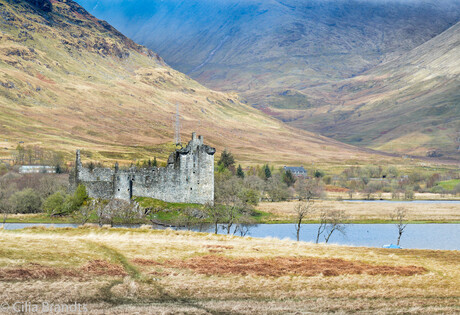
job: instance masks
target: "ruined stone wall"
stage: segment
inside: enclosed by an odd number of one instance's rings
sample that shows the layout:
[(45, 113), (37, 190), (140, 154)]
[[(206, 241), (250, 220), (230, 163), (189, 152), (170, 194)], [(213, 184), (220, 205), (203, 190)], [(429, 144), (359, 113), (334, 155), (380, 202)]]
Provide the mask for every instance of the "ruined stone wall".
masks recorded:
[(96, 168), (92, 170), (83, 167), (78, 150), (77, 155), (75, 178), (75, 184), (81, 183), (85, 185), (90, 197), (108, 199), (114, 198), (128, 200), (133, 196), (149, 197), (169, 202), (192, 203), (204, 204), (214, 202), (214, 157), (215, 149), (203, 144), (203, 137), (197, 138), (194, 132), (191, 140), (186, 147), (172, 153), (165, 168), (152, 167), (139, 169), (135, 168), (124, 170), (105, 168)]

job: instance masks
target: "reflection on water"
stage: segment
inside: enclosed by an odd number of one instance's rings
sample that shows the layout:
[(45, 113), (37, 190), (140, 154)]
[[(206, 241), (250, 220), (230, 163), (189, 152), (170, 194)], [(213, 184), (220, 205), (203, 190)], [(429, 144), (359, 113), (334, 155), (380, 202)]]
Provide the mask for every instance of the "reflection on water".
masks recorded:
[[(434, 249), (453, 250), (460, 250), (460, 224), (409, 224), (402, 236), (400, 245), (404, 248)], [(395, 243), (398, 235), (398, 230), (394, 224), (346, 224), (346, 234), (334, 233), (329, 242), (343, 245), (377, 247), (381, 247), (385, 244)], [(255, 225), (232, 226), (231, 233), (238, 235), (256, 237), (271, 237), (281, 239), (296, 239), (294, 224), (259, 224)], [(318, 224), (303, 224), (300, 233), (300, 241), (315, 242)], [(59, 227), (76, 227), (79, 225), (73, 224), (38, 224), (16, 223), (7, 223), (4, 229), (19, 229), (34, 226)], [(192, 229), (198, 231), (213, 233), (215, 227), (210, 225), (201, 225)], [(223, 225), (218, 225), (218, 234), (228, 234)], [(116, 226), (121, 227), (137, 228), (140, 225), (128, 226)], [(165, 227), (159, 226), (153, 226), (157, 229), (165, 229)]]

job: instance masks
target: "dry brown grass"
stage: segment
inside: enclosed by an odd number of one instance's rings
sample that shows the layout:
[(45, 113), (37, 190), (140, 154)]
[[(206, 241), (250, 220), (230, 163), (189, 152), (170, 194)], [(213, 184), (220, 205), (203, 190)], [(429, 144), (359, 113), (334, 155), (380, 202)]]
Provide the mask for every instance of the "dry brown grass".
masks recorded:
[[(460, 251), (408, 250), (396, 250), (320, 245), (283, 240), (247, 238), (180, 231), (81, 228), (77, 229), (44, 229), (38, 228), (20, 231), (0, 231), (0, 265), (3, 271), (21, 268), (37, 268), (41, 270), (72, 270), (82, 273), (79, 277), (66, 276), (17, 278), (13, 281), (0, 278), (0, 299), (8, 303), (26, 298), (32, 302), (69, 303), (86, 303), (93, 314), (160, 313), (169, 314), (184, 313), (203, 314), (228, 313), (251, 314), (271, 314), (305, 312), (321, 313), (336, 312), (381, 313), (454, 313), (459, 311), (460, 289)], [(209, 250), (221, 250), (220, 254), (212, 254)]]
[(77, 269), (64, 268), (43, 266), (36, 263), (29, 263), (23, 266), (15, 267), (10, 267), (0, 268), (0, 281), (10, 280), (21, 281), (33, 279), (52, 279), (62, 277), (69, 277), (82, 278), (94, 276), (116, 276), (123, 277), (127, 275), (122, 266), (110, 263), (104, 260), (92, 260), (81, 267)]
[[(318, 220), (322, 210), (345, 210), (350, 220), (389, 220), (397, 207), (404, 207), (407, 211), (407, 220), (414, 221), (443, 221), (447, 222), (452, 221), (460, 222), (460, 206), (457, 204), (433, 204), (411, 203), (398, 202), (384, 203), (354, 202), (327, 200), (319, 200), (315, 202), (315, 206), (311, 215), (307, 220)], [(286, 201), (288, 202), (260, 203), (256, 209), (275, 215), (271, 219), (275, 221), (291, 220), (297, 216), (294, 208), (297, 203), (296, 201)]]
[[(231, 258), (213, 255), (193, 257), (186, 260), (168, 260), (159, 265), (169, 268), (185, 268), (190, 269), (200, 274), (211, 275), (223, 275), (232, 274), (244, 276), (249, 275), (268, 277), (297, 276), (304, 276), (309, 277), (317, 275), (332, 276), (358, 274), (381, 275), (389, 275), (410, 276), (424, 273), (428, 270), (422, 267), (412, 266), (392, 266), (372, 265), (360, 262), (354, 262), (341, 259), (308, 258), (288, 257), (258, 258)], [(152, 261), (153, 266), (159, 262)], [(144, 259), (143, 264), (148, 264)]]

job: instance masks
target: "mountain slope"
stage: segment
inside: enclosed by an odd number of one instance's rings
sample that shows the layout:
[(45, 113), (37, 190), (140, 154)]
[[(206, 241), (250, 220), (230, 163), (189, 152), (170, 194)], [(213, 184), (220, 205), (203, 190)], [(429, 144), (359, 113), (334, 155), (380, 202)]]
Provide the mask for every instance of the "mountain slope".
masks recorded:
[[(187, 140), (193, 130), (204, 135), (205, 141), (221, 150), (226, 146), (235, 154), (238, 160), (246, 163), (267, 161), (276, 163), (360, 159), (377, 159), (374, 155), (327, 138), (293, 129), (238, 101), (236, 95), (214, 92), (169, 67), (154, 53), (128, 39), (105, 22), (97, 19), (73, 1), (67, 0), (14, 1), (0, 0), (0, 119), (1, 145), (10, 149), (19, 141), (24, 141), (26, 145), (38, 145), (52, 150), (64, 152), (70, 158), (76, 148), (83, 148), (87, 158), (110, 161), (119, 159), (127, 161), (154, 156), (164, 157), (173, 149), (171, 141), (174, 131), (172, 124), (176, 103), (181, 103), (182, 138)], [(10, 151), (1, 150), (4, 156)]]
[(238, 91), (253, 105), (281, 108), (307, 108), (325, 103), (320, 94), (304, 93), (308, 88), (354, 76), (376, 65), (387, 58), (400, 55), (434, 37), (458, 21), (460, 17), (460, 2), (451, 0), (404, 1), (396, 0), (381, 1), (343, 0), (225, 0), (221, 1), (201, 0), (168, 0), (160, 1), (138, 0), (79, 0), (81, 4), (96, 15), (108, 20), (136, 41), (160, 53), (169, 64), (209, 87), (224, 90)]
[(344, 141), (357, 144), (361, 142), (365, 145), (384, 150), (421, 155), (437, 150), (439, 154), (460, 159), (460, 22), (438, 36), (414, 49), (402, 57), (383, 64), (361, 75), (331, 87), (329, 98), (337, 100), (334, 105), (300, 113), (277, 113), (282, 120), (290, 120), (292, 125), (317, 131)]
[(349, 143), (396, 152), (424, 155), (433, 150), (441, 150), (445, 156), (458, 157), (458, 92), (460, 88), (456, 62), (460, 59), (457, 47), (458, 27), (445, 31), (460, 20), (460, 2), (451, 0), (434, 1), (362, 0), (281, 0), (226, 0), (222, 1), (196, 0), (133, 1), (127, 0), (79, 0), (85, 7), (108, 20), (141, 43), (160, 52), (167, 62), (213, 89), (237, 91), (252, 105), (296, 127), (321, 133)]

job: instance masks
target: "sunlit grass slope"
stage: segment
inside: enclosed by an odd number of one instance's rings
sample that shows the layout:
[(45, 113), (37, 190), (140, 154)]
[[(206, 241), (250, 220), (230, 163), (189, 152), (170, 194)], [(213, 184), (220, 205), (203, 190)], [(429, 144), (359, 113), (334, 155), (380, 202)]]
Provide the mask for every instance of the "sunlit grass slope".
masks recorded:
[(291, 128), (239, 102), (236, 95), (213, 92), (168, 66), (154, 53), (128, 39), (105, 22), (98, 20), (73, 1), (52, 0), (52, 13), (44, 12), (25, 1), (14, 1), (0, 0), (1, 15), (0, 20), (0, 122), (1, 143), (12, 149), (18, 141), (24, 141), (26, 145), (35, 144), (66, 153), (69, 159), (76, 148), (84, 149), (85, 158), (106, 161), (121, 160), (128, 161), (155, 156), (165, 158), (173, 148), (173, 116), (176, 110), (176, 103), (180, 103), (180, 109), (183, 141), (187, 141), (192, 130), (204, 135), (206, 143), (216, 146), (220, 151), (226, 146), (237, 156), (238, 160), (248, 162), (274, 162), (279, 164), (317, 160), (323, 161), (353, 159), (366, 160), (374, 157), (370, 154), (329, 139)]

